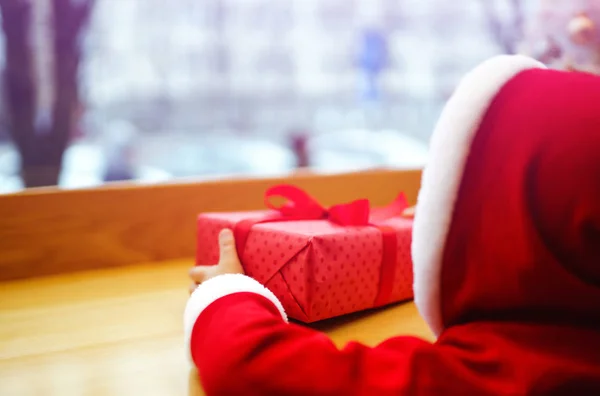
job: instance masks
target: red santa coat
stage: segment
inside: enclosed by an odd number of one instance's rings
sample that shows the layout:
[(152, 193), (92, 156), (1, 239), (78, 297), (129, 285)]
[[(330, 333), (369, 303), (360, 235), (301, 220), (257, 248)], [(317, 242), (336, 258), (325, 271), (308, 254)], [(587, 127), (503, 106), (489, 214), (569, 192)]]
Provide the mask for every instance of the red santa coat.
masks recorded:
[(548, 70), (528, 57), (504, 56), (488, 60), (464, 78), (443, 112), (431, 142), (431, 158), (425, 169), (417, 205), (413, 236), (414, 286), (416, 304), (438, 339), (433, 343), (400, 334), (373, 348), (352, 342), (340, 351), (325, 334), (287, 322), (282, 305), (272, 293), (245, 275), (223, 275), (207, 281), (192, 294), (185, 312), (186, 343), (207, 395), (588, 395), (600, 393), (600, 78), (589, 75)]

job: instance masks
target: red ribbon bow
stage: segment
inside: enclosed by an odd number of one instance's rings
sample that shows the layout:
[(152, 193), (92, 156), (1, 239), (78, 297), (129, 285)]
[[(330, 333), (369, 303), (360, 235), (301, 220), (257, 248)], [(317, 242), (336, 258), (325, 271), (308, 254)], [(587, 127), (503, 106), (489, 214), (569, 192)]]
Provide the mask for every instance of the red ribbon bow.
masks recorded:
[[(369, 200), (363, 199), (344, 204), (339, 204), (326, 209), (314, 198), (300, 188), (290, 185), (277, 185), (267, 190), (265, 194), (265, 205), (274, 211), (270, 214), (257, 219), (244, 220), (236, 224), (234, 231), (236, 238), (236, 247), (239, 255), (242, 256), (251, 227), (256, 224), (261, 223), (279, 221), (308, 220), (327, 220), (342, 226), (375, 226), (381, 231), (383, 243), (379, 290), (374, 306), (380, 306), (388, 303), (392, 291), (396, 260), (397, 238), (396, 229), (378, 223), (392, 217), (400, 216), (409, 205), (405, 197), (402, 193), (388, 206), (376, 209), (371, 209)], [(280, 206), (275, 206), (270, 200), (275, 197), (282, 197), (286, 199), (285, 203)]]
[[(319, 202), (304, 191), (294, 186), (288, 185), (278, 185), (267, 190), (265, 197), (265, 203), (268, 208), (278, 211), (280, 215), (287, 219), (315, 220), (322, 219), (326, 219), (339, 225), (350, 226), (368, 225), (370, 210), (370, 205), (368, 200), (364, 199), (358, 200), (345, 204), (334, 205), (329, 209), (325, 209)], [(271, 198), (278, 196), (288, 199), (283, 205), (278, 207), (272, 204)]]

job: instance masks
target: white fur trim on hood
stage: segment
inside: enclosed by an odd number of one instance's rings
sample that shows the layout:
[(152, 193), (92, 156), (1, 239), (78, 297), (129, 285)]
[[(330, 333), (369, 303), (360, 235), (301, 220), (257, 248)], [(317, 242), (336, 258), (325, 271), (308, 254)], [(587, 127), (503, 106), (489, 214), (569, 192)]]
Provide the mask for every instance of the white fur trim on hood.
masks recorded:
[(423, 173), (421, 187), (416, 208), (413, 232), (412, 251), (414, 270), (414, 287), (415, 301), (419, 311), (435, 335), (439, 336), (444, 327), (441, 311), (441, 269), (443, 253), (451, 221), (456, 198), (473, 139), (486, 112), (493, 99), (505, 84), (522, 71), (537, 68), (545, 68), (544, 65), (528, 57), (517, 55), (502, 55), (484, 62), (464, 77), (457, 89), (444, 108), (431, 139), (429, 159)]

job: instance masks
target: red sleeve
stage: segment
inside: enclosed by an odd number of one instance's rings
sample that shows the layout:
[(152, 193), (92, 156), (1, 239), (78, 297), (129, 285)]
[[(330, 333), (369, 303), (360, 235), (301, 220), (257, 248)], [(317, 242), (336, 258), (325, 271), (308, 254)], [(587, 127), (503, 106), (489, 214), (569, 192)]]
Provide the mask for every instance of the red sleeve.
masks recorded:
[[(196, 317), (189, 313), (192, 302), (188, 303), (187, 326), (190, 352), (207, 395), (387, 395), (416, 394), (414, 387), (418, 381), (423, 392), (433, 376), (422, 371), (429, 361), (434, 364), (436, 352), (431, 344), (413, 337), (399, 337), (391, 339), (373, 349), (357, 343), (350, 343), (340, 351), (325, 334), (295, 324), (288, 324), (280, 304), (270, 292), (257, 291), (253, 285), (246, 290), (228, 291), (220, 290), (219, 295), (201, 304), (202, 308)], [(197, 290), (196, 300), (201, 300), (200, 294), (209, 294), (207, 290)]]

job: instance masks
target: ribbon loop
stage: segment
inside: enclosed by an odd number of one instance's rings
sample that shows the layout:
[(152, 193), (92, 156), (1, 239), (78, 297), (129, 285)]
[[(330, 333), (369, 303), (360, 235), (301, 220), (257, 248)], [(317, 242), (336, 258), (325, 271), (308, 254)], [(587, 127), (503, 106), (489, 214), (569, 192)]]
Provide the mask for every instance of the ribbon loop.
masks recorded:
[(390, 218), (403, 215), (404, 211), (409, 207), (409, 204), (404, 194), (405, 193), (400, 193), (389, 205), (381, 208), (374, 209), (370, 212), (369, 219), (370, 222), (380, 222)]
[[(293, 218), (310, 220), (319, 219), (323, 219), (327, 217), (327, 210), (321, 206), (318, 201), (303, 190), (297, 187), (290, 185), (278, 185), (268, 189), (265, 195), (265, 205), (269, 208), (277, 211), (283, 216), (287, 218)], [(288, 200), (283, 205), (278, 207), (273, 204), (270, 199), (278, 196)]]

